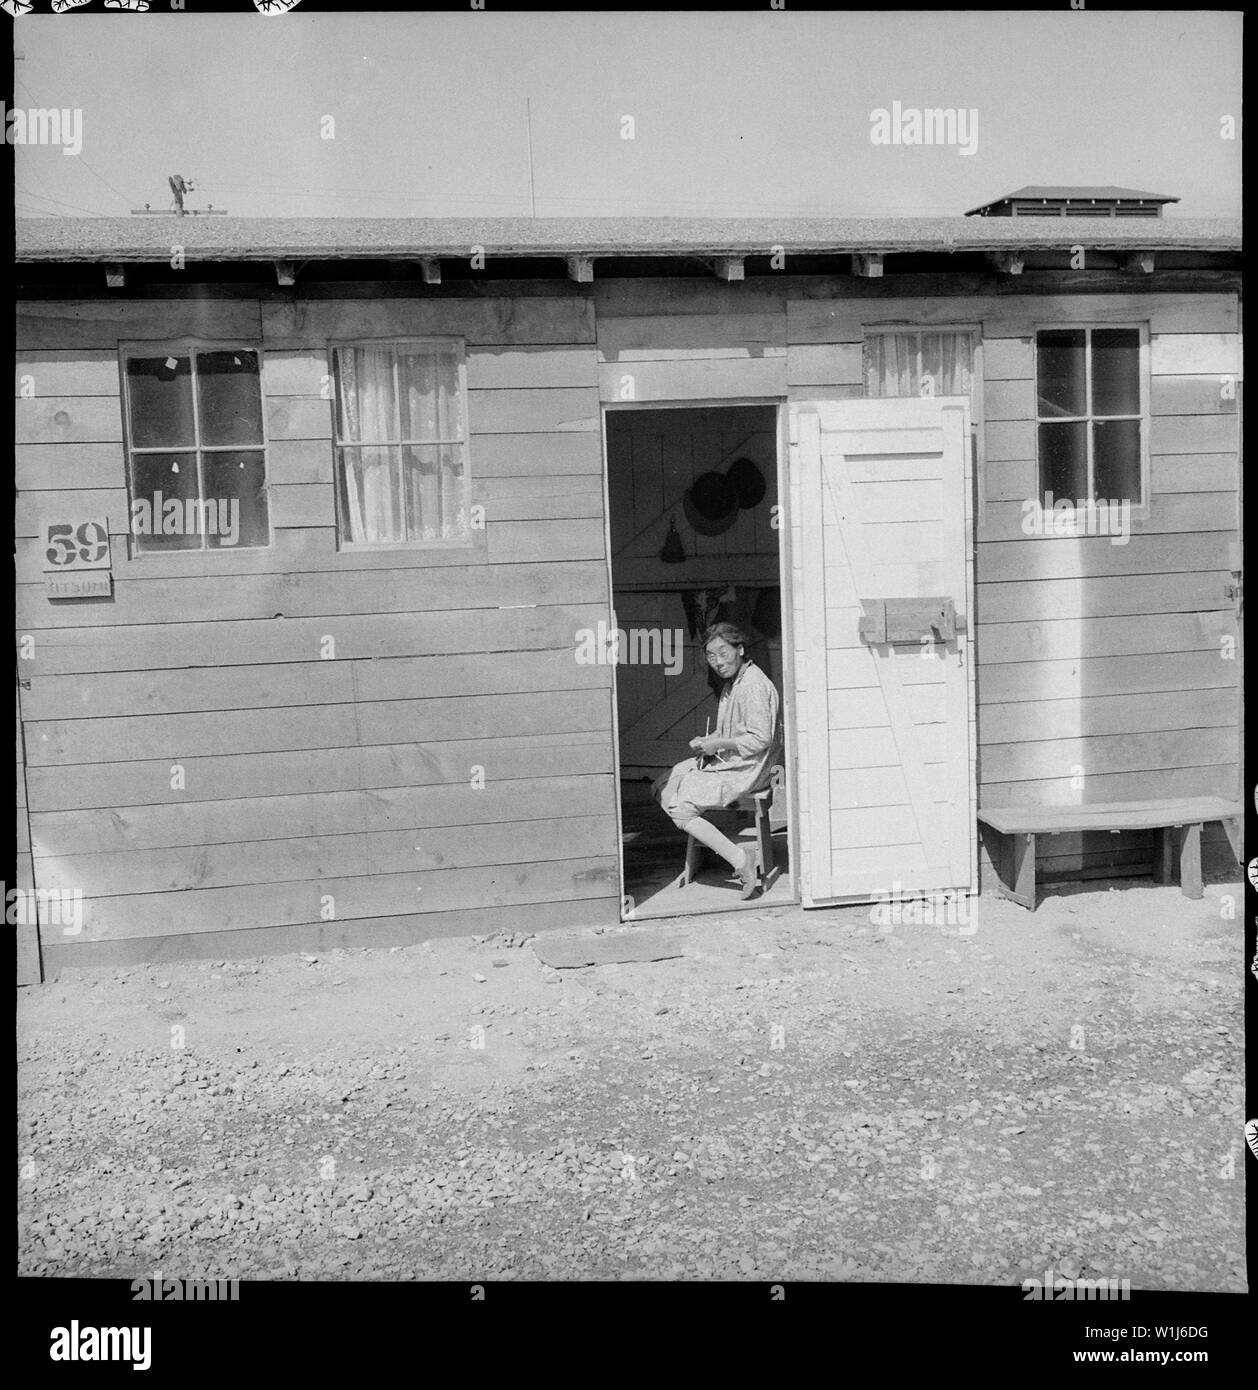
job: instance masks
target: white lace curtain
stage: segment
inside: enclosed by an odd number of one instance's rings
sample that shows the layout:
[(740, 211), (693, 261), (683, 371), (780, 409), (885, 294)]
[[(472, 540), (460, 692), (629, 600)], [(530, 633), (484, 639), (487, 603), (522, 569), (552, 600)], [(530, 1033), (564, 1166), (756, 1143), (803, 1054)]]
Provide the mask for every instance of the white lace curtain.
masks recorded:
[(969, 332), (909, 332), (900, 333), (875, 333), (866, 338), (864, 350), (865, 386), (867, 396), (896, 397), (927, 395), (971, 395), (973, 382), (973, 340)]
[(427, 346), (360, 346), (335, 348), (338, 465), (347, 541), (361, 543), (454, 539), (465, 534), (468, 526), (464, 433), (459, 388), (457, 346), (438, 344)]

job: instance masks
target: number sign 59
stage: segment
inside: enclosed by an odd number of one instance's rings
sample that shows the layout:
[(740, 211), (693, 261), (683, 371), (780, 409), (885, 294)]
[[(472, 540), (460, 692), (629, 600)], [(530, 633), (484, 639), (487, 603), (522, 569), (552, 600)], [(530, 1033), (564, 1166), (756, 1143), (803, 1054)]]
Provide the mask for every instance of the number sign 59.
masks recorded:
[(98, 517), (79, 522), (49, 522), (46, 527), (45, 570), (88, 569), (110, 569), (110, 550), (107, 517)]

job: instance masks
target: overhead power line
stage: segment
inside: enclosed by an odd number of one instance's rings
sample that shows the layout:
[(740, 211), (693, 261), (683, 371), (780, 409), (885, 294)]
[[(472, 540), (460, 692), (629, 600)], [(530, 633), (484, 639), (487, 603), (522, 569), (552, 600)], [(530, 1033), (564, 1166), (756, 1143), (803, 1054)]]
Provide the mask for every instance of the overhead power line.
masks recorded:
[[(125, 203), (128, 199), (86, 160), (80, 151), (76, 157), (78, 165), (94, 176), (117, 197)], [(23, 78), (15, 76), (15, 83), (22, 88), (35, 106), (42, 109), (44, 105), (33, 92)]]
[(51, 204), (57, 207), (69, 209), (78, 212), (83, 212), (93, 216), (109, 216), (96, 209), (86, 208), (81, 205), (54, 198), (48, 195), (15, 187), (15, 194), (18, 198), (35, 199)]

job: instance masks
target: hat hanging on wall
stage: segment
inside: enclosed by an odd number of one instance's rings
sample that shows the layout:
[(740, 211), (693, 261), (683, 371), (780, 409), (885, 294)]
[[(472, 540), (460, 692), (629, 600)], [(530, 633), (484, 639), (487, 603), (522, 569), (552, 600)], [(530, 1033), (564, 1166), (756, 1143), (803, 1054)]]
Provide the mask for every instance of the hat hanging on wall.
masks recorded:
[(727, 469), (726, 476), (736, 491), (740, 508), (745, 509), (756, 507), (764, 498), (767, 491), (767, 484), (762, 472), (753, 460), (747, 457), (739, 457)]
[(675, 518), (670, 516), (668, 533), (661, 549), (659, 558), (665, 563), (673, 564), (682, 562), (687, 558), (682, 541), (675, 525)]
[(712, 536), (723, 533), (735, 522), (739, 508), (738, 492), (725, 475), (715, 472), (707, 472), (698, 477), (687, 491), (683, 500), (683, 510), (692, 527), (701, 534)]

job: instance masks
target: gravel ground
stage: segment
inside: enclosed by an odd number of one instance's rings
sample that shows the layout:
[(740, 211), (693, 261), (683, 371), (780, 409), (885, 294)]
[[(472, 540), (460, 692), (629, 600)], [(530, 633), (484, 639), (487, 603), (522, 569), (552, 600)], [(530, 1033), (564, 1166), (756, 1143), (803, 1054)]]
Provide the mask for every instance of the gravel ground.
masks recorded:
[(1036, 914), (983, 898), (974, 935), (929, 925), (871, 926), (869, 910), (770, 910), (650, 923), (682, 941), (682, 959), (552, 971), (523, 939), (447, 940), (401, 949), (139, 967), (92, 980), (76, 973), (19, 993), (19, 1273), (35, 1275), (271, 1279), (782, 1279), (1012, 1284), (1043, 1271), (1129, 1279), (1132, 1288), (1244, 1291), (1241, 935), (1239, 886), (1211, 885), (1203, 902), (1130, 881), (1049, 897)]

